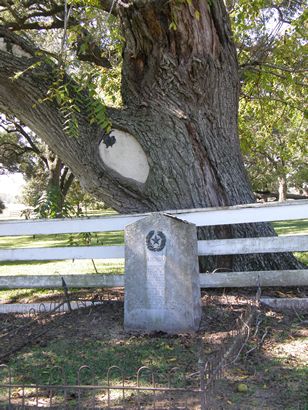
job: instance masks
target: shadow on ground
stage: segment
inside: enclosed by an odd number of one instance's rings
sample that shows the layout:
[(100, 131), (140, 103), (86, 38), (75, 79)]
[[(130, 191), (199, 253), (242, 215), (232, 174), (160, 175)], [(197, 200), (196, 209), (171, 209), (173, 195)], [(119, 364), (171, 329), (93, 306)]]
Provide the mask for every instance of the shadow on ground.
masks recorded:
[[(174, 378), (174, 386), (183, 386), (183, 375), (198, 375), (198, 360), (201, 350), (205, 358), (213, 354), (226, 339), (230, 331), (235, 328), (236, 320), (245, 309), (245, 298), (218, 296), (204, 297), (203, 317), (199, 332), (194, 335), (184, 334), (176, 336), (171, 336), (161, 333), (136, 336), (125, 334), (123, 330), (123, 303), (118, 301), (110, 301), (98, 306), (83, 309), (67, 314), (61, 314), (43, 323), (27, 318), (22, 319), (33, 322), (30, 334), (16, 335), (16, 345), (19, 338), (28, 339), (27, 345), (4, 360), (11, 368), (18, 382), (33, 383), (49, 383), (51, 369), (55, 366), (60, 366), (64, 369), (68, 383), (76, 383), (77, 369), (86, 364), (93, 370), (83, 372), (83, 383), (106, 383), (107, 368), (116, 364), (122, 368), (126, 380), (135, 380), (137, 370), (143, 366), (149, 366), (157, 375), (157, 382), (165, 380), (169, 370), (176, 366), (181, 369)], [(258, 316), (250, 339), (245, 345), (237, 361), (227, 371), (224, 379), (219, 381), (211, 409), (307, 409), (308, 402), (308, 330), (305, 324), (308, 318), (303, 316), (280, 314), (263, 309)], [(63, 376), (58, 372), (52, 373), (53, 383), (63, 383)], [(109, 379), (116, 384), (121, 380), (119, 372), (112, 372)], [(22, 318), (12, 315), (10, 320), (5, 319), (7, 328), (18, 319), (20, 325)], [(6, 329), (0, 324), (0, 339)], [(145, 382), (151, 382), (149, 374), (144, 374)], [(193, 376), (190, 383), (198, 383), (198, 377)], [(39, 338), (35, 335), (43, 328), (44, 332)]]

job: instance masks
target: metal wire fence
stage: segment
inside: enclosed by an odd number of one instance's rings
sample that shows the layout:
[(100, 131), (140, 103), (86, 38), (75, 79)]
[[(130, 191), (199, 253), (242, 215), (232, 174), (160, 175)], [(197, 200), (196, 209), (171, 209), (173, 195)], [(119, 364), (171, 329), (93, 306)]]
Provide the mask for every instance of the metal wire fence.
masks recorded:
[[(80, 297), (80, 293), (76, 293), (72, 292), (68, 295), (62, 296), (58, 301), (54, 301), (31, 304), (12, 305), (8, 304), (8, 308), (13, 308), (13, 313), (9, 313), (1, 315), (0, 328), (0, 363), (7, 359), (26, 346), (33, 343), (50, 330), (53, 325), (60, 326), (61, 320), (65, 320), (65, 313), (70, 312), (75, 309), (90, 308), (108, 302), (119, 302), (123, 301), (124, 294), (122, 289), (111, 290), (107, 290), (91, 297), (90, 299), (84, 299)], [(14, 316), (14, 320), (12, 322), (10, 314)]]
[[(176, 366), (163, 374), (155, 373), (151, 368), (144, 366), (140, 367), (134, 377), (126, 377), (122, 369), (118, 366), (113, 366), (107, 369), (105, 379), (100, 383), (96, 382), (97, 378), (94, 369), (87, 365), (81, 366), (76, 375), (76, 384), (68, 384), (64, 369), (58, 366), (51, 369), (48, 384), (41, 384), (39, 376), (36, 383), (32, 384), (22, 383), (20, 375), (14, 375), (12, 369), (6, 365), (0, 365), (0, 409), (36, 409), (40, 408), (61, 409), (177, 409), (199, 409), (204, 410), (214, 407), (215, 393), (228, 368), (234, 363), (241, 353), (249, 338), (256, 307), (251, 303), (237, 321), (236, 325), (225, 342), (216, 352), (205, 358), (200, 354), (197, 372), (189, 375)], [(43, 314), (41, 320), (45, 320), (47, 316)]]

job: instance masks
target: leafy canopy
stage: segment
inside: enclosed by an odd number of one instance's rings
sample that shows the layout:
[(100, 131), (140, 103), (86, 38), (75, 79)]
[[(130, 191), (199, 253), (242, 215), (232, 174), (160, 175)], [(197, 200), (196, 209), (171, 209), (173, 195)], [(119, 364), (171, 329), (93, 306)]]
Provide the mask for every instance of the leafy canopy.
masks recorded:
[(279, 178), (285, 177), (290, 184), (299, 188), (308, 181), (307, 168), (307, 145), (306, 141), (307, 117), (307, 110), (305, 106), (305, 97), (307, 85), (306, 78), (307, 69), (304, 57), (307, 46), (307, 11), (304, 7), (304, 2), (298, 1), (291, 1), (285, 2), (257, 0), (252, 2), (242, 0), (233, 3), (233, 7), (230, 13), (233, 24), (234, 37), (238, 50), (241, 80), (241, 96), (239, 114), (239, 127), (242, 151), (255, 190), (276, 190)]
[[(233, 28), (233, 38), (237, 47), (241, 82), (241, 96), (239, 116), (239, 126), (242, 148), (247, 166), (256, 189), (274, 184), (278, 176), (284, 174), (290, 179), (304, 181), (306, 177), (303, 165), (307, 158), (305, 147), (304, 134), (307, 127), (307, 115), (305, 109), (306, 72), (304, 50), (307, 46), (307, 11), (303, 0), (225, 0)], [(79, 110), (87, 111), (89, 121), (109, 131), (112, 125), (106, 114), (106, 104), (117, 106), (121, 105), (120, 89), (121, 77), (121, 52), (125, 34), (121, 32), (116, 15), (120, 8), (129, 6), (130, 1), (86, 0), (58, 0), (36, 1), (0, 0), (0, 23), (8, 29), (29, 37), (36, 43), (39, 50), (53, 69), (54, 81), (45, 99), (57, 101), (63, 120), (63, 128), (70, 136), (79, 136)], [(186, 0), (171, 0), (179, 7), (188, 7), (193, 2)], [(169, 30), (176, 30), (177, 21), (170, 21)], [(193, 18), (198, 19), (198, 7)]]

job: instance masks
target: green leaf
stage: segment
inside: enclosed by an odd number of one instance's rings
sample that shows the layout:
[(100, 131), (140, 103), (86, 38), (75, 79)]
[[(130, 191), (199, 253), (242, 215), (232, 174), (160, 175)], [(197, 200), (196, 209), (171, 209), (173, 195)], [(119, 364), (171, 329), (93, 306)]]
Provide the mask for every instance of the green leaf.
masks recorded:
[(173, 21), (172, 21), (169, 26), (169, 29), (172, 30), (176, 31), (177, 30), (177, 26), (175, 22)]
[(194, 13), (195, 19), (199, 21), (201, 16), (200, 12), (197, 10), (196, 9)]

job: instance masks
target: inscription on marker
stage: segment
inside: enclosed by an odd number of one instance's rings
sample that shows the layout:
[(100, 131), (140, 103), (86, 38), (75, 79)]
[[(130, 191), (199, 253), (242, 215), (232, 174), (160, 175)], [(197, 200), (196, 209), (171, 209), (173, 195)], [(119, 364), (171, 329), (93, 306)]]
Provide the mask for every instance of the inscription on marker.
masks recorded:
[(147, 252), (147, 292), (148, 296), (149, 304), (151, 308), (160, 308), (165, 305), (165, 263), (166, 259), (165, 255), (159, 255), (152, 252)]

